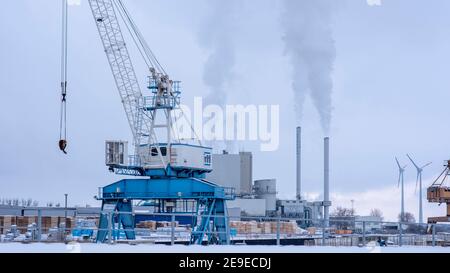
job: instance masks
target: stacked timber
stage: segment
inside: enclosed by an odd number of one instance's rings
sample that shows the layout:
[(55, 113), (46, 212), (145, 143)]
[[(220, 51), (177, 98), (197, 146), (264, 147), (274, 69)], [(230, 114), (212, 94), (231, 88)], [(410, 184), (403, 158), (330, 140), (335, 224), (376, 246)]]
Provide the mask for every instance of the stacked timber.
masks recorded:
[(337, 230), (336, 229), (335, 234), (340, 235), (351, 235), (352, 233), (352, 231), (350, 230)]
[[(280, 222), (279, 225), (279, 230), (280, 234), (287, 234), (289, 235), (296, 234), (299, 228), (297, 223), (295, 221), (291, 221), (289, 222)], [(278, 226), (277, 222), (271, 222), (271, 233), (277, 233)]]
[(245, 233), (248, 234), (261, 234), (261, 230), (258, 226), (258, 223), (255, 221), (251, 221), (249, 222), (245, 222)]
[(260, 222), (262, 223), (258, 223), (258, 227), (261, 229), (261, 233), (264, 234), (271, 234), (272, 232), (271, 227), (271, 223), (269, 222)]
[(245, 222), (237, 221), (230, 221), (230, 228), (232, 228), (236, 230), (238, 234), (245, 234), (246, 230)]
[(307, 230), (308, 234), (311, 235), (315, 235), (317, 231), (318, 230), (314, 227), (309, 227)]
[(16, 217), (14, 216), (1, 216), (0, 219), (1, 224), (0, 225), (2, 227), (1, 230), (1, 234), (6, 234), (11, 227), (11, 226), (16, 225)]
[(298, 229), (298, 226), (296, 222), (295, 221), (292, 221), (288, 222), (283, 222), (281, 225), (281, 233), (284, 234), (296, 234)]
[[(273, 234), (277, 233), (278, 226), (277, 228), (277, 222), (271, 222), (271, 233)], [(280, 224), (280, 230), (281, 228), (281, 222)]]
[(144, 229), (148, 229), (152, 231), (155, 231), (157, 228), (157, 222), (155, 221), (141, 221), (135, 226), (138, 228)]
[[(157, 222), (155, 221), (140, 221), (136, 226), (137, 228), (148, 229), (154, 231), (158, 229), (167, 228), (171, 228), (172, 226), (172, 222), (166, 221)], [(175, 227), (179, 227), (179, 222), (177, 221), (175, 221)]]
[[(10, 230), (12, 226), (16, 226), (21, 231), (23, 231), (31, 225), (35, 224), (37, 227), (38, 223), (38, 216), (0, 216), (0, 234), (4, 234)], [(48, 230), (53, 228), (57, 228), (64, 224), (64, 220), (66, 220), (65, 222), (66, 229), (72, 229), (75, 225), (75, 219), (71, 217), (67, 217), (67, 219), (64, 217), (58, 217), (41, 217), (41, 225), (44, 232), (48, 231)]]
[[(230, 221), (230, 228), (235, 229), (238, 234), (276, 234), (278, 226), (277, 222), (267, 222), (245, 221)], [(279, 230), (281, 234), (294, 234), (298, 233), (299, 227), (295, 221), (288, 222), (279, 222)]]

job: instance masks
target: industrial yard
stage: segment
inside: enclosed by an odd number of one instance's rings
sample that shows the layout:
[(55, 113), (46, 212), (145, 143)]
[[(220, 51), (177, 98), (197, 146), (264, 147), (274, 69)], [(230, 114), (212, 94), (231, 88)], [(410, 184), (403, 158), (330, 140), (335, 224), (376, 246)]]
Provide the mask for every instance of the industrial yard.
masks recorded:
[(449, 248), (417, 247), (404, 247), (380, 248), (374, 244), (363, 248), (353, 247), (292, 247), (287, 246), (281, 247), (253, 246), (212, 246), (204, 247), (192, 246), (188, 247), (184, 246), (162, 246), (156, 245), (152, 246), (146, 245), (134, 245), (134, 246), (123, 244), (102, 246), (95, 244), (81, 244), (75, 243), (67, 244), (41, 244), (25, 245), (16, 243), (8, 245), (0, 245), (0, 253), (184, 253), (188, 254), (203, 253), (238, 253), (242, 254), (249, 253), (257, 254), (272, 253), (375, 253), (450, 253)]
[[(0, 162), (0, 253), (450, 253), (450, 160), (446, 144), (450, 131), (429, 134), (442, 127), (436, 116), (447, 116), (448, 77), (428, 68), (432, 58), (440, 66), (442, 51), (429, 50), (427, 43), (411, 43), (415, 38), (399, 36), (410, 32), (408, 26), (378, 25), (378, 15), (396, 21), (397, 4), (382, 5), (381, 0), (349, 4), (349, 7), (338, 7), (330, 0), (281, 0), (276, 4), (265, 2), (257, 7), (236, 0), (196, 3), (134, 3), (132, 0), (62, 0), (42, 7), (25, 0), (20, 4), (29, 25), (14, 25), (18, 40), (36, 20), (43, 20), (38, 32), (30, 34), (22, 45), (31, 53), (31, 44), (42, 51), (19, 59), (14, 38), (4, 34), (10, 58), (4, 53), (0, 89), (9, 91), (0, 113), (0, 149), (5, 159)], [(410, 53), (432, 51), (441, 52), (437, 58), (430, 57), (424, 64), (409, 64)], [(372, 56), (364, 39), (401, 37), (391, 48), (375, 43)], [(36, 85), (27, 98), (18, 97), (17, 81)], [(440, 28), (429, 44), (449, 34)], [(59, 19), (41, 18), (44, 8)], [(149, 19), (143, 10), (160, 10)], [(385, 61), (398, 56), (393, 69)], [(353, 22), (367, 22), (363, 31)], [(423, 27), (417, 35), (432, 35)], [(430, 87), (430, 100), (421, 91)]]

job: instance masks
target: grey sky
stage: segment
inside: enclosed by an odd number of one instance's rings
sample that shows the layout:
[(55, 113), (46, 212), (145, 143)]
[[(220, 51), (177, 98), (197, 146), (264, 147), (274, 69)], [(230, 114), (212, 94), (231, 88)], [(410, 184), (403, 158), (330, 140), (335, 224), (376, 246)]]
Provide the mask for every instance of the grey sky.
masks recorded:
[[(424, 178), (434, 177), (442, 168), (442, 161), (448, 157), (450, 127), (446, 123), (450, 98), (450, 79), (448, 75), (450, 60), (449, 2), (445, 0), (386, 0), (381, 7), (369, 7), (364, 0), (342, 1), (333, 24), (337, 53), (334, 75), (332, 138), (332, 190), (339, 192), (357, 192), (389, 186), (396, 183), (397, 171), (393, 158), (397, 155), (406, 163), (405, 153), (410, 152), (419, 162), (434, 161), (433, 165), (424, 174)], [(70, 8), (69, 126), (70, 154), (66, 157), (57, 150), (59, 103), (60, 8), (58, 1), (42, 0), (4, 1), (0, 14), (0, 90), (2, 97), (0, 104), (0, 197), (33, 197), (39, 200), (62, 201), (65, 191), (71, 195), (71, 204), (97, 203), (92, 198), (98, 188), (119, 179), (108, 173), (104, 164), (104, 139), (130, 139), (128, 126), (86, 0), (82, 0), (82, 6)], [(280, 1), (245, 0), (239, 10), (237, 22), (240, 26), (234, 35), (237, 62), (227, 95), (230, 103), (281, 104), (281, 147), (276, 153), (259, 153), (259, 143), (241, 144), (239, 148), (255, 152), (255, 178), (278, 178), (280, 195), (293, 197), (295, 190), (295, 116), (291, 86), (291, 68), (285, 55), (280, 24)], [(209, 52), (199, 43), (199, 34), (206, 16), (205, 0), (186, 1), (178, 0), (126, 0), (130, 9), (152, 48), (173, 78), (182, 80), (184, 90), (183, 103), (191, 105), (195, 96), (207, 95), (208, 91), (202, 81), (203, 67)], [(307, 98), (304, 113), (304, 191), (319, 192), (322, 188), (322, 135), (318, 114)], [(144, 85), (145, 71), (141, 63), (136, 64)], [(414, 180), (415, 174), (410, 168), (407, 173), (407, 180)]]

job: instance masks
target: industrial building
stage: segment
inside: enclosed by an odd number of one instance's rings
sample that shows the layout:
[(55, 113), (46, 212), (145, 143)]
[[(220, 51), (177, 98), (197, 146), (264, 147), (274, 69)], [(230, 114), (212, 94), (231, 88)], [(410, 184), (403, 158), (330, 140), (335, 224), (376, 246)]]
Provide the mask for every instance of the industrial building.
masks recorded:
[(252, 194), (253, 172), (253, 157), (251, 152), (241, 152), (238, 154), (230, 154), (224, 150), (222, 154), (212, 154), (213, 171), (206, 175), (207, 180), (211, 181), (220, 186), (225, 187), (230, 187), (235, 189), (235, 194), (240, 197), (247, 196)]
[(265, 200), (266, 212), (267, 216), (268, 215), (276, 213), (277, 209), (276, 203), (277, 197), (277, 183), (276, 179), (269, 179), (265, 180), (259, 180), (255, 181), (254, 186), (254, 192), (256, 196), (257, 199), (261, 199)]
[(206, 174), (206, 179), (222, 187), (230, 188), (234, 188), (237, 199), (228, 201), (227, 205), (229, 214), (233, 217), (244, 216), (266, 216), (266, 199), (257, 197), (253, 193), (253, 156), (251, 152), (241, 152), (238, 154), (231, 154), (224, 150), (221, 154), (212, 154), (213, 170), (211, 173)]
[(283, 217), (290, 218), (301, 218), (307, 220), (311, 220), (310, 223), (313, 220), (318, 220), (323, 218), (323, 211), (322, 213), (323, 206), (323, 202), (320, 201), (310, 202), (306, 200), (277, 200), (277, 206), (278, 210)]
[(238, 154), (230, 154), (225, 151), (221, 154), (216, 154), (212, 155), (213, 163), (213, 171), (206, 175), (207, 179), (223, 187), (230, 187), (235, 189), (237, 199), (228, 202), (228, 208), (235, 213), (239, 209), (242, 216), (280, 216), (284, 218), (306, 219), (300, 223), (303, 226), (308, 226), (314, 224), (314, 221), (325, 219), (325, 223), (329, 226), (329, 208), (331, 204), (329, 197), (329, 172), (330, 138), (324, 138), (324, 200), (312, 202), (302, 199), (301, 165), (302, 147), (302, 132), (299, 126), (296, 131), (296, 199), (288, 200), (281, 200), (277, 199), (277, 179), (265, 179), (253, 181), (253, 155), (249, 152), (241, 152)]

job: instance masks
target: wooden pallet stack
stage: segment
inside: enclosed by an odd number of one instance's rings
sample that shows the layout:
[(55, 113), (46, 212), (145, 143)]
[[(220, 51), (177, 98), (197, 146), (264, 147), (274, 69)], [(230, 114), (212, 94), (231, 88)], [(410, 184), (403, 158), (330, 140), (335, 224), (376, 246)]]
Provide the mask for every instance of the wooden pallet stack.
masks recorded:
[[(168, 221), (162, 221), (160, 222), (156, 222), (156, 227), (159, 228), (163, 228), (170, 227), (172, 226), (172, 222)], [(175, 221), (175, 227), (178, 227), (179, 226), (179, 222), (177, 221)]]
[(139, 222), (136, 226), (137, 228), (148, 229), (152, 231), (155, 231), (157, 228), (157, 222), (155, 221), (141, 221), (143, 222)]
[[(159, 228), (171, 228), (172, 226), (172, 222), (168, 221), (163, 221), (159, 222), (153, 221), (140, 221), (136, 226), (137, 228), (148, 229), (152, 230), (153, 231), (157, 230)], [(179, 227), (179, 222), (177, 221), (175, 221), (175, 227)]]
[[(277, 226), (278, 226), (277, 222), (270, 222), (242, 221), (230, 221), (230, 228), (235, 229), (238, 234), (277, 234)], [(288, 235), (296, 234), (299, 228), (295, 221), (288, 222), (280, 222), (279, 229), (280, 234), (290, 234)]]
[(318, 230), (314, 227), (309, 227), (307, 230), (309, 235), (315, 235), (317, 231)]
[(296, 233), (298, 229), (298, 226), (296, 222), (295, 221), (292, 221), (288, 222), (283, 222), (281, 226), (281, 233), (283, 234), (287, 234), (291, 235)]
[[(296, 234), (298, 229), (298, 225), (295, 221), (291, 221), (289, 222), (280, 222), (279, 225), (279, 230), (280, 234), (287, 234), (289, 235)], [(277, 222), (271, 222), (271, 233), (275, 234), (275, 233), (279, 232), (277, 230), (277, 226), (278, 226)]]
[(246, 230), (245, 222), (237, 221), (230, 221), (230, 228), (232, 228), (236, 230), (238, 234), (245, 234)]
[(11, 226), (16, 225), (16, 217), (14, 216), (1, 216), (1, 224), (0, 226), (4, 228), (1, 228), (1, 234), (5, 234), (10, 230)]
[(261, 233), (264, 234), (271, 234), (272, 232), (271, 227), (271, 223), (269, 222), (260, 222), (262, 223), (258, 223), (258, 227), (261, 229)]
[(36, 224), (38, 221), (38, 217), (30, 216), (18, 216), (20, 217), (16, 217), (16, 225), (20, 228), (25, 228), (29, 226), (29, 225)]
[(258, 227), (258, 223), (255, 221), (245, 222), (245, 233), (248, 234), (261, 234), (261, 228)]
[[(35, 224), (38, 225), (38, 216), (0, 216), (0, 234), (4, 234), (11, 229), (11, 226), (16, 226), (22, 232), (31, 225)], [(65, 217), (58, 217), (41, 217), (41, 224), (44, 232), (48, 232), (47, 231), (52, 228), (59, 228), (60, 224), (64, 223)], [(75, 227), (75, 219), (71, 217), (66, 218), (66, 228), (70, 229)]]
[[(276, 234), (277, 232), (277, 222), (272, 222), (270, 223), (271, 225), (271, 232), (272, 234)], [(281, 228), (281, 222), (280, 224), (280, 230)]]

